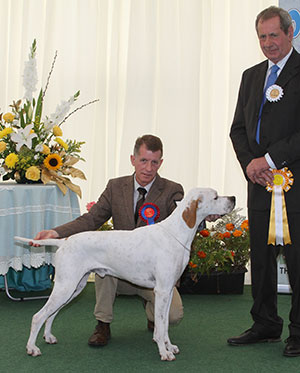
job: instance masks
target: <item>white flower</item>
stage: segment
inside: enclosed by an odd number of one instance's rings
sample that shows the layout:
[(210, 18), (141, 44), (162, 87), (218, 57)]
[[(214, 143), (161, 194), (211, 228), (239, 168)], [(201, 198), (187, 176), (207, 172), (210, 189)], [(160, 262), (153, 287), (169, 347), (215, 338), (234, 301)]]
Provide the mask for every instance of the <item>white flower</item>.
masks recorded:
[(32, 139), (38, 136), (34, 133), (30, 133), (33, 127), (33, 124), (29, 125), (28, 125), (23, 129), (21, 129), (17, 132), (19, 133), (13, 133), (11, 136), (12, 141), (13, 141), (17, 144), (16, 146), (16, 150), (20, 152), (20, 148), (24, 145), (28, 147), (30, 150), (32, 147)]
[(44, 144), (38, 144), (37, 146), (36, 144), (35, 151), (38, 152), (42, 152), (44, 148), (43, 145)]
[(2, 167), (0, 167), (0, 175), (4, 175), (6, 172), (4, 168)]
[(68, 101), (62, 101), (60, 105), (57, 105), (55, 113), (51, 114), (49, 118), (47, 117), (44, 121), (44, 127), (46, 131), (51, 131), (54, 126), (58, 124), (65, 118), (71, 107), (71, 106), (75, 101), (75, 97), (71, 96)]
[(25, 89), (25, 91), (24, 98), (29, 101), (32, 101), (33, 96), (33, 92), (36, 91), (36, 85), (38, 81), (36, 62), (35, 58), (30, 55), (29, 56), (29, 60), (25, 62), (24, 72), (23, 77), (23, 85)]

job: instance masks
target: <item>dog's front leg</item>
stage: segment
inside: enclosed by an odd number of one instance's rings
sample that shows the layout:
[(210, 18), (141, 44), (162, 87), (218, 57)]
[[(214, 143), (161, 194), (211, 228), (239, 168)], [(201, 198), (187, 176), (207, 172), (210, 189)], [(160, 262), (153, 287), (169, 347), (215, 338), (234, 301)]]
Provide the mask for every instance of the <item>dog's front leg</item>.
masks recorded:
[(169, 337), (168, 331), (169, 319), (169, 314), (173, 296), (174, 288), (173, 289), (171, 295), (169, 298), (168, 306), (167, 308), (166, 319), (165, 317), (166, 323), (165, 336), (164, 336), (166, 348), (167, 350), (173, 352), (171, 353), (177, 354), (179, 353), (179, 349), (177, 345), (173, 345), (170, 340)]
[(168, 334), (169, 315), (169, 311), (173, 293), (173, 290), (168, 291), (162, 291), (157, 288), (153, 291), (155, 291), (155, 327), (153, 339), (157, 343), (160, 355), (162, 360), (166, 360), (171, 361), (176, 359), (174, 354), (179, 353), (179, 350), (177, 346), (171, 344)]

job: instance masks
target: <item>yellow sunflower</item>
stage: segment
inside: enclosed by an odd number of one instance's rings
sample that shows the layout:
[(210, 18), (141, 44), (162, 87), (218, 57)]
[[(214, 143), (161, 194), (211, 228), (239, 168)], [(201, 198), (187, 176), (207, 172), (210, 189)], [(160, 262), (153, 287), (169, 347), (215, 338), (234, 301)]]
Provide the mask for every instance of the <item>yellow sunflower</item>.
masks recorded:
[(44, 164), (47, 169), (51, 170), (55, 170), (59, 169), (62, 165), (63, 164), (62, 159), (58, 154), (54, 153), (53, 154), (49, 154), (44, 160)]

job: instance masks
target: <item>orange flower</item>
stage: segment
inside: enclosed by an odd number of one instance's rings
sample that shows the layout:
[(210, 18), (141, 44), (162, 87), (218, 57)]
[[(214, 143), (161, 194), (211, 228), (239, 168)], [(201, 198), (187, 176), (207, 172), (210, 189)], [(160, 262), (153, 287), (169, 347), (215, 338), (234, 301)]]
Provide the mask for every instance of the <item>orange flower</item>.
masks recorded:
[(197, 264), (194, 264), (191, 260), (189, 263), (189, 267), (192, 268), (196, 268), (197, 266)]
[(231, 235), (230, 232), (224, 232), (223, 237), (226, 238), (230, 238)]
[(235, 228), (233, 223), (227, 223), (226, 225), (226, 229), (229, 231), (233, 231), (234, 227)]
[(205, 230), (201, 230), (200, 233), (203, 237), (207, 237), (210, 236), (210, 232), (208, 230), (204, 229)]
[(233, 236), (236, 237), (240, 237), (242, 235), (242, 231), (240, 230), (236, 230), (233, 232)]
[(249, 224), (248, 220), (244, 220), (241, 225), (241, 229), (244, 230), (248, 230), (249, 228)]
[(222, 233), (220, 232), (218, 232), (214, 234), (213, 237), (217, 239), (222, 240), (224, 238)]
[(197, 252), (197, 256), (200, 258), (205, 258), (206, 257), (206, 253), (203, 251), (201, 250)]

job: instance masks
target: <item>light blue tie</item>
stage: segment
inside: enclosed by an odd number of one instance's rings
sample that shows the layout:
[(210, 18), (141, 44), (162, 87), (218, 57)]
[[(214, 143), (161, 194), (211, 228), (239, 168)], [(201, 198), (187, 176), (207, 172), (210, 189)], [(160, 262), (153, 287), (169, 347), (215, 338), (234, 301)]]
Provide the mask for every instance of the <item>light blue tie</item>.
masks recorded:
[(262, 112), (263, 106), (266, 100), (266, 92), (269, 87), (274, 84), (277, 78), (277, 72), (279, 69), (280, 68), (276, 65), (273, 65), (271, 69), (271, 72), (267, 80), (263, 95), (263, 99), (260, 108), (258, 121), (256, 133), (256, 140), (259, 145), (260, 129), (260, 125)]

